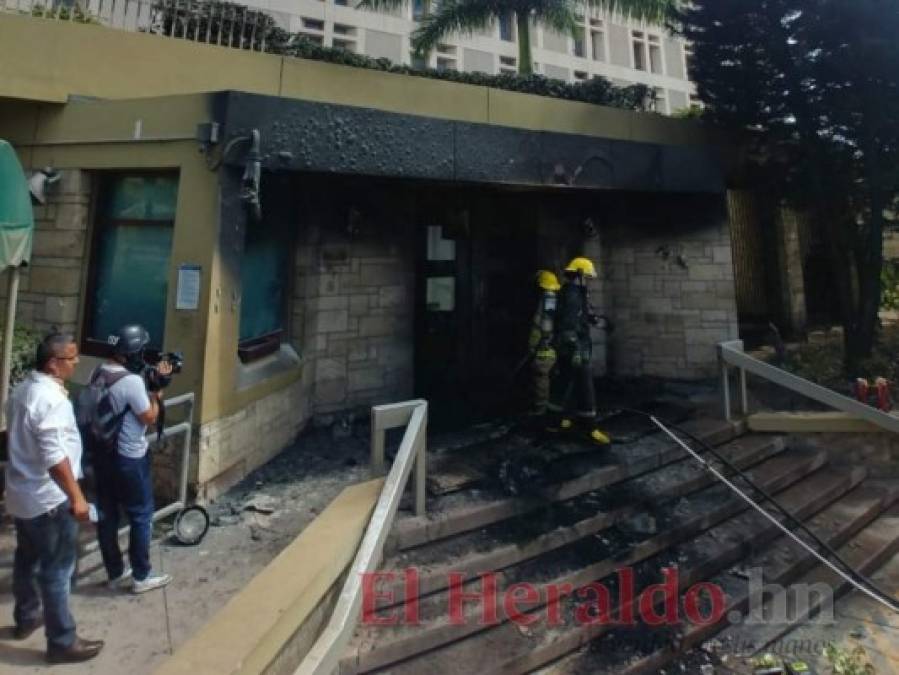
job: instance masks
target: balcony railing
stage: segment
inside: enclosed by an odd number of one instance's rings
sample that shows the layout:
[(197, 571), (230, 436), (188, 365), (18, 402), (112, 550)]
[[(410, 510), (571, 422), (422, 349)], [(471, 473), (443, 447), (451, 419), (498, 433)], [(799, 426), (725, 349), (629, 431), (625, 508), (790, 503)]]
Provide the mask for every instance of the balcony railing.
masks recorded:
[(267, 42), (273, 33), (282, 32), (286, 38), (287, 33), (277, 26), (273, 17), (266, 12), (235, 3), (197, 0), (0, 0), (0, 12), (23, 14), (50, 20), (95, 24), (131, 32), (140, 32), (246, 50), (265, 51)]

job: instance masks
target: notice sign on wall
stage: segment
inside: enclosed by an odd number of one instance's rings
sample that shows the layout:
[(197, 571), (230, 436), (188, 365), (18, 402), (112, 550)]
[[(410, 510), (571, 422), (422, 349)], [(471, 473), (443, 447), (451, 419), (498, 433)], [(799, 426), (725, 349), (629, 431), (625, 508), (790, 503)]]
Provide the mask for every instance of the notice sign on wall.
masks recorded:
[(201, 268), (199, 265), (183, 264), (178, 269), (176, 304), (176, 310), (197, 310), (199, 306)]

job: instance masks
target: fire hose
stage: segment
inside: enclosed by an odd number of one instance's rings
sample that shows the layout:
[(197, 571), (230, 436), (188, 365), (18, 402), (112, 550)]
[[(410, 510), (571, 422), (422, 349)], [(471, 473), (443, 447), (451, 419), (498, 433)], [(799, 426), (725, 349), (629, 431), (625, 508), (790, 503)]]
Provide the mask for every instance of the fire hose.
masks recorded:
[[(706, 470), (791, 539), (853, 587), (894, 612), (899, 613), (899, 602), (875, 585), (873, 581), (854, 569), (831, 547), (816, 535), (800, 520), (779, 503), (775, 498), (753, 482), (745, 473), (731, 463), (713, 448), (690, 433), (672, 424), (664, 424), (657, 417), (640, 410), (623, 408), (622, 410), (645, 416), (663, 432), (673, 440)], [(762, 497), (759, 501), (755, 500), (674, 433), (674, 429), (701, 447), (747, 485), (753, 491)], [(813, 541), (818, 550), (801, 538), (767, 510), (761, 506), (760, 502), (768, 502), (782, 515)]]

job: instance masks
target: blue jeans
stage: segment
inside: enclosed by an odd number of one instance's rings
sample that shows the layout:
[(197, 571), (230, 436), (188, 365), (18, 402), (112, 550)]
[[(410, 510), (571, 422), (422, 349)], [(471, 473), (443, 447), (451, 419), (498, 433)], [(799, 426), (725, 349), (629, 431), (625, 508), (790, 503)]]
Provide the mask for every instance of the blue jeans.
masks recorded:
[(13, 592), (15, 600), (14, 619), (17, 625), (24, 625), (39, 619), (42, 604), (47, 644), (65, 649), (74, 642), (76, 626), (68, 607), (71, 579), (75, 567), (78, 526), (70, 511), (69, 503), (65, 502), (50, 512), (32, 519), (15, 519), (17, 546), (14, 557)]
[(124, 571), (123, 559), (118, 540), (120, 517), (119, 511), (120, 507), (124, 510), (130, 525), (129, 545), (129, 558), (135, 580), (142, 581), (150, 574), (150, 549), (154, 503), (150, 458), (148, 453), (136, 460), (120, 455), (95, 461), (97, 500), (99, 519), (97, 525), (98, 539), (105, 568), (110, 579), (118, 578)]

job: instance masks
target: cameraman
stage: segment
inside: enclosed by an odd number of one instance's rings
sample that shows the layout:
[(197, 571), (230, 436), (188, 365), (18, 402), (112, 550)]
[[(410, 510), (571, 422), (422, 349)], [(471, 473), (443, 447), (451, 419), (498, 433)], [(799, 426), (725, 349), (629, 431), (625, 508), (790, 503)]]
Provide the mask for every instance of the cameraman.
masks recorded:
[[(109, 339), (114, 345), (113, 356), (97, 369), (91, 379), (105, 376), (112, 409), (116, 416), (121, 416), (121, 425), (116, 444), (116, 452), (107, 457), (94, 457), (100, 516), (97, 527), (101, 552), (111, 588), (125, 588), (133, 575), (132, 592), (137, 594), (166, 586), (173, 579), (169, 574), (152, 574), (149, 553), (152, 534), (152, 518), (154, 511), (153, 485), (146, 433), (148, 427), (156, 422), (160, 412), (162, 388), (168, 381), (172, 368), (166, 361), (159, 364), (159, 390), (150, 392), (143, 374), (145, 369), (144, 350), (151, 338), (141, 325), (131, 324), (121, 328)], [(125, 569), (118, 541), (119, 506), (124, 509), (130, 524), (129, 557), (132, 569)]]

